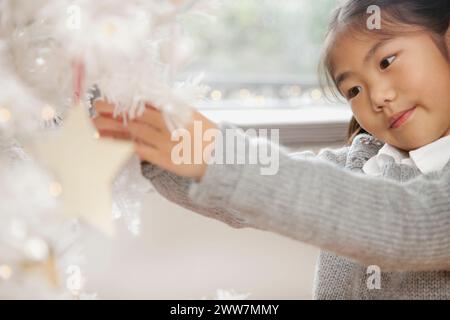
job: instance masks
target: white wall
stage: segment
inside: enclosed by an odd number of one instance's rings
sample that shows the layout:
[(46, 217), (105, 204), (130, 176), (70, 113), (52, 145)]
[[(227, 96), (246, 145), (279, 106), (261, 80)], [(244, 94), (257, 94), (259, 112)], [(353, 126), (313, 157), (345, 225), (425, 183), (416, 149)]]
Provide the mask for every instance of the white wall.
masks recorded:
[[(222, 223), (191, 212), (169, 202), (156, 193), (148, 196), (142, 218), (142, 234), (138, 237), (133, 236), (123, 228), (119, 228), (119, 235), (113, 239), (106, 239), (93, 232), (88, 233), (86, 240), (87, 267), (85, 269), (88, 280), (87, 292), (97, 292), (100, 298), (135, 299), (199, 299), (203, 297), (214, 298), (217, 289), (234, 290), (240, 293), (250, 293), (250, 299), (311, 299), (315, 264), (318, 253), (318, 249), (272, 233), (248, 229), (239, 230), (233, 229)], [(307, 145), (297, 150), (309, 149), (316, 152), (327, 145)]]

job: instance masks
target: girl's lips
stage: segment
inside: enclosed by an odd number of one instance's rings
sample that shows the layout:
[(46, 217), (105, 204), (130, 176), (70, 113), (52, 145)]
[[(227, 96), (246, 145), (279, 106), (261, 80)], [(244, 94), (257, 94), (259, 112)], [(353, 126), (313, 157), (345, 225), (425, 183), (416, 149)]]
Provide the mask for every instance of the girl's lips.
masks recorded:
[(411, 117), (414, 112), (416, 108), (416, 107), (413, 108), (406, 111), (391, 124), (390, 128), (395, 129), (399, 128), (400, 127)]

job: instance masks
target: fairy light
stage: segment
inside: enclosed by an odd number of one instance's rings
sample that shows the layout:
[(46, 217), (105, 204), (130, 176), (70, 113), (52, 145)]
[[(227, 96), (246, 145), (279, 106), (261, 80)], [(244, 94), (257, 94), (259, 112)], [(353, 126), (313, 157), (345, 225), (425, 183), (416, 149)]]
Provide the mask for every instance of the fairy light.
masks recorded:
[(39, 56), (36, 60), (36, 64), (39, 66), (43, 66), (46, 62), (44, 58), (40, 57)]
[(239, 95), (241, 99), (246, 99), (250, 98), (251, 93), (249, 93), (251, 92), (247, 89), (244, 88), (239, 91)]
[(289, 88), (289, 95), (292, 96), (297, 97), (295, 96), (300, 96), (302, 91), (302, 88), (301, 87), (297, 85), (294, 85)]
[(49, 254), (49, 248), (46, 242), (43, 240), (39, 238), (30, 238), (26, 243), (24, 249), (26, 256), (30, 259), (34, 261), (44, 261), (48, 258)]
[(259, 95), (255, 97), (255, 101), (258, 106), (260, 106), (264, 104), (265, 102), (265, 97), (261, 95)]
[(322, 93), (319, 89), (315, 89), (311, 91), (311, 98), (316, 101), (321, 99), (322, 97)]
[(100, 135), (99, 132), (95, 132), (93, 135), (93, 137), (95, 140), (99, 140), (100, 139)]
[(60, 183), (56, 182), (51, 182), (49, 186), (49, 194), (53, 197), (57, 198), (58, 197), (62, 194), (62, 187)]
[(109, 36), (113, 36), (117, 31), (117, 27), (112, 22), (108, 22), (103, 26), (103, 30), (106, 35)]
[(44, 121), (49, 121), (55, 118), (56, 114), (56, 112), (54, 108), (50, 106), (44, 106), (41, 112), (41, 116)]
[(7, 123), (11, 118), (11, 113), (7, 108), (1, 107), (0, 108), (0, 123)]
[(0, 279), (5, 280), (7, 280), (11, 278), (13, 272), (11, 267), (7, 265), (0, 265)]
[(215, 101), (219, 101), (221, 100), (223, 95), (221, 91), (217, 90), (215, 90), (211, 92), (211, 99)]

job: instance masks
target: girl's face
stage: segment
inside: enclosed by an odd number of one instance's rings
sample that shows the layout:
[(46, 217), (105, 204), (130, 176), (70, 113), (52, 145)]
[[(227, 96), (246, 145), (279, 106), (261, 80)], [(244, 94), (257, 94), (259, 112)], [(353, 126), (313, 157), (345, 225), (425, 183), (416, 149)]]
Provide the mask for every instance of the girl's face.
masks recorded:
[[(450, 64), (429, 34), (423, 31), (405, 34), (386, 40), (361, 34), (356, 37), (350, 34), (340, 36), (332, 53), (332, 63), (334, 67), (334, 78), (338, 84), (339, 90), (350, 103), (354, 115), (359, 124), (368, 132), (380, 140), (406, 151), (414, 150), (450, 134)], [(410, 111), (392, 126), (392, 121), (407, 110)]]

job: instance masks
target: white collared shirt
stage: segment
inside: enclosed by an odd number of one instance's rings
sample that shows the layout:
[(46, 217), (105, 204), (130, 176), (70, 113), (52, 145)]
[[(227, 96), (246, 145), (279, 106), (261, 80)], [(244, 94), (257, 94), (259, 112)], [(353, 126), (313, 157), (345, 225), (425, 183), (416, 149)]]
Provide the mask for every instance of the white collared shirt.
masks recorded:
[(386, 143), (379, 151), (376, 155), (368, 160), (363, 167), (364, 172), (369, 175), (378, 176), (382, 175), (382, 170), (385, 163), (392, 157), (397, 164), (406, 164), (417, 168), (424, 174), (442, 170), (450, 160), (450, 136), (446, 136), (420, 148), (409, 152), (409, 153), (396, 148)]

